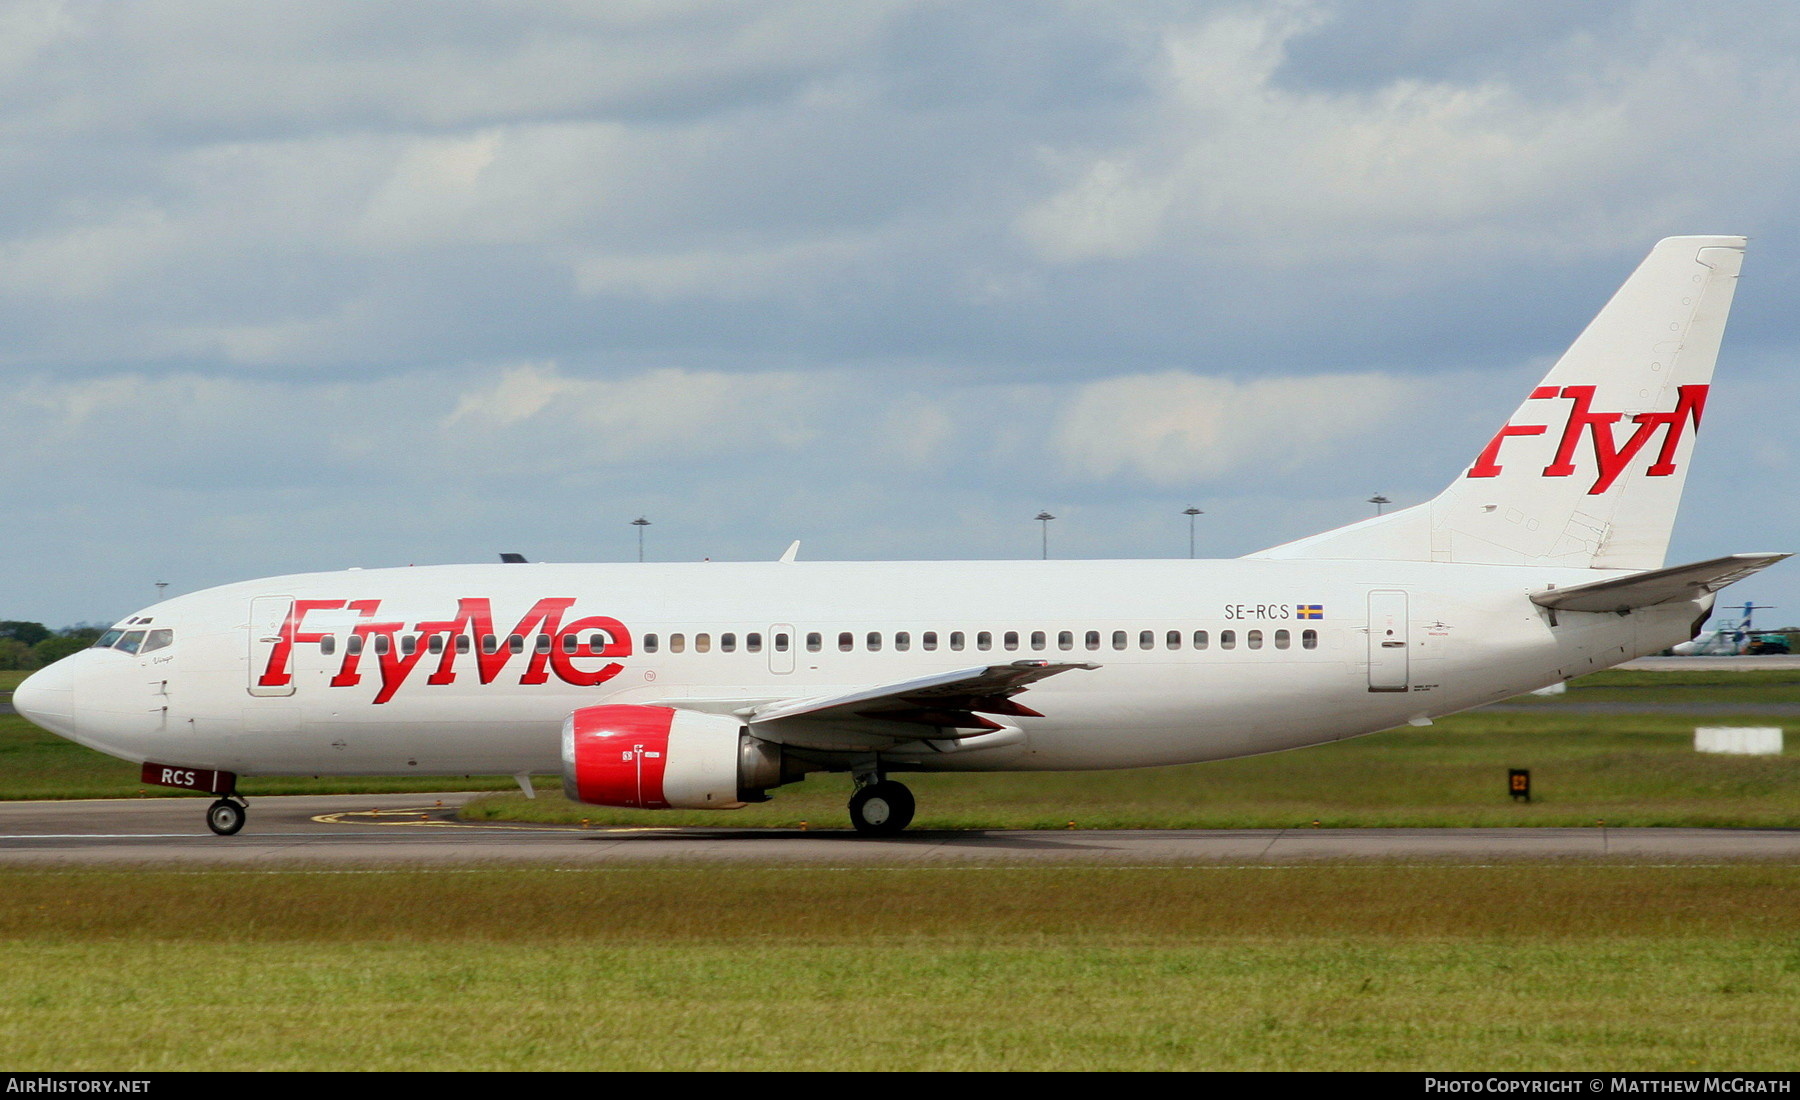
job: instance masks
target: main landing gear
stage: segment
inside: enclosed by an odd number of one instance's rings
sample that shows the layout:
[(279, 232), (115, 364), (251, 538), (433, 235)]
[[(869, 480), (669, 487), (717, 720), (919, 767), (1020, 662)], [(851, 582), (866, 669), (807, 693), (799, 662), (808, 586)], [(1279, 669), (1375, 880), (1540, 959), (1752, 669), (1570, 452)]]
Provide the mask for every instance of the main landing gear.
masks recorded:
[(855, 828), (860, 834), (880, 836), (893, 835), (904, 830), (912, 821), (915, 810), (915, 800), (909, 789), (901, 783), (885, 779), (877, 773), (871, 773), (865, 777), (858, 776), (859, 786), (849, 802), (849, 813)]
[(246, 822), (247, 803), (233, 792), (214, 802), (207, 811), (206, 820), (208, 827), (216, 834), (223, 836), (233, 835), (240, 831)]

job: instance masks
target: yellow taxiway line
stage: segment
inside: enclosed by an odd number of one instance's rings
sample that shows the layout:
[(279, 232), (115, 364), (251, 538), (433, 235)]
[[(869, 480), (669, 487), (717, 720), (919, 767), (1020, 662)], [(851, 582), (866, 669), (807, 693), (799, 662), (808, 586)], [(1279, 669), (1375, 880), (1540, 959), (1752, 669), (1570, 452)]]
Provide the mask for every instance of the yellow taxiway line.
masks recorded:
[(457, 828), (526, 831), (570, 831), (588, 833), (636, 833), (673, 831), (673, 827), (608, 827), (586, 828), (574, 826), (457, 822), (431, 818), (433, 808), (417, 807), (352, 811), (342, 811), (314, 816), (310, 819), (315, 823), (344, 825), (355, 824), (371, 824), (385, 826)]

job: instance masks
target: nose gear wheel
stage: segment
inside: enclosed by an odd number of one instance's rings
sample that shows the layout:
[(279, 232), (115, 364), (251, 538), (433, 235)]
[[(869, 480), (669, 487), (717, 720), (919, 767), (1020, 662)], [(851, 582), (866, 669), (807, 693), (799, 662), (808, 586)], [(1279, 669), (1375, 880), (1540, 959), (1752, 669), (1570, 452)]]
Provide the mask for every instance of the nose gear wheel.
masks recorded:
[(207, 811), (206, 820), (209, 829), (218, 835), (225, 836), (236, 834), (245, 824), (247, 807), (243, 802), (227, 798), (221, 798), (213, 803)]

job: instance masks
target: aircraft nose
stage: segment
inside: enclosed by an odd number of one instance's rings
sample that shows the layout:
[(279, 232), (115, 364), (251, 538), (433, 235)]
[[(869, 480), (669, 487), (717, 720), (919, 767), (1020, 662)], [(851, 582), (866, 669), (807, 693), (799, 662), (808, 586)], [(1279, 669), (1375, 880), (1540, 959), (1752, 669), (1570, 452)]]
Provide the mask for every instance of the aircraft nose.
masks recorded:
[(12, 699), (13, 709), (38, 726), (65, 736), (73, 730), (73, 701), (75, 674), (71, 660), (64, 659), (32, 674), (15, 689)]

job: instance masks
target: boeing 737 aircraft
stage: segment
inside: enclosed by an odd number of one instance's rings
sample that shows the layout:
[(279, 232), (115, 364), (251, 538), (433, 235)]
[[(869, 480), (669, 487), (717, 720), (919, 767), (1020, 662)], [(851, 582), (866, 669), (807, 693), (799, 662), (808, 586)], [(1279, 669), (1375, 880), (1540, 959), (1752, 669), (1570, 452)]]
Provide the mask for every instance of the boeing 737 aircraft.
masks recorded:
[(517, 774), (560, 772), (569, 798), (614, 807), (738, 808), (814, 770), (851, 773), (850, 817), (861, 832), (894, 833), (910, 823), (915, 803), (897, 772), (1129, 768), (1195, 762), (1301, 747), (1431, 719), (1648, 655), (1693, 637), (1723, 587), (1788, 555), (1756, 552), (1666, 568), (1663, 562), (1745, 247), (1741, 236), (1664, 239), (1449, 487), (1421, 505), (1232, 560), (855, 563), (500, 564), (317, 572), (228, 585), (170, 599), (126, 617), (90, 648), (36, 673), (15, 691), (14, 707), (43, 728), (143, 766), (144, 781), (214, 793), (207, 823), (225, 835), (246, 821), (238, 776)]

